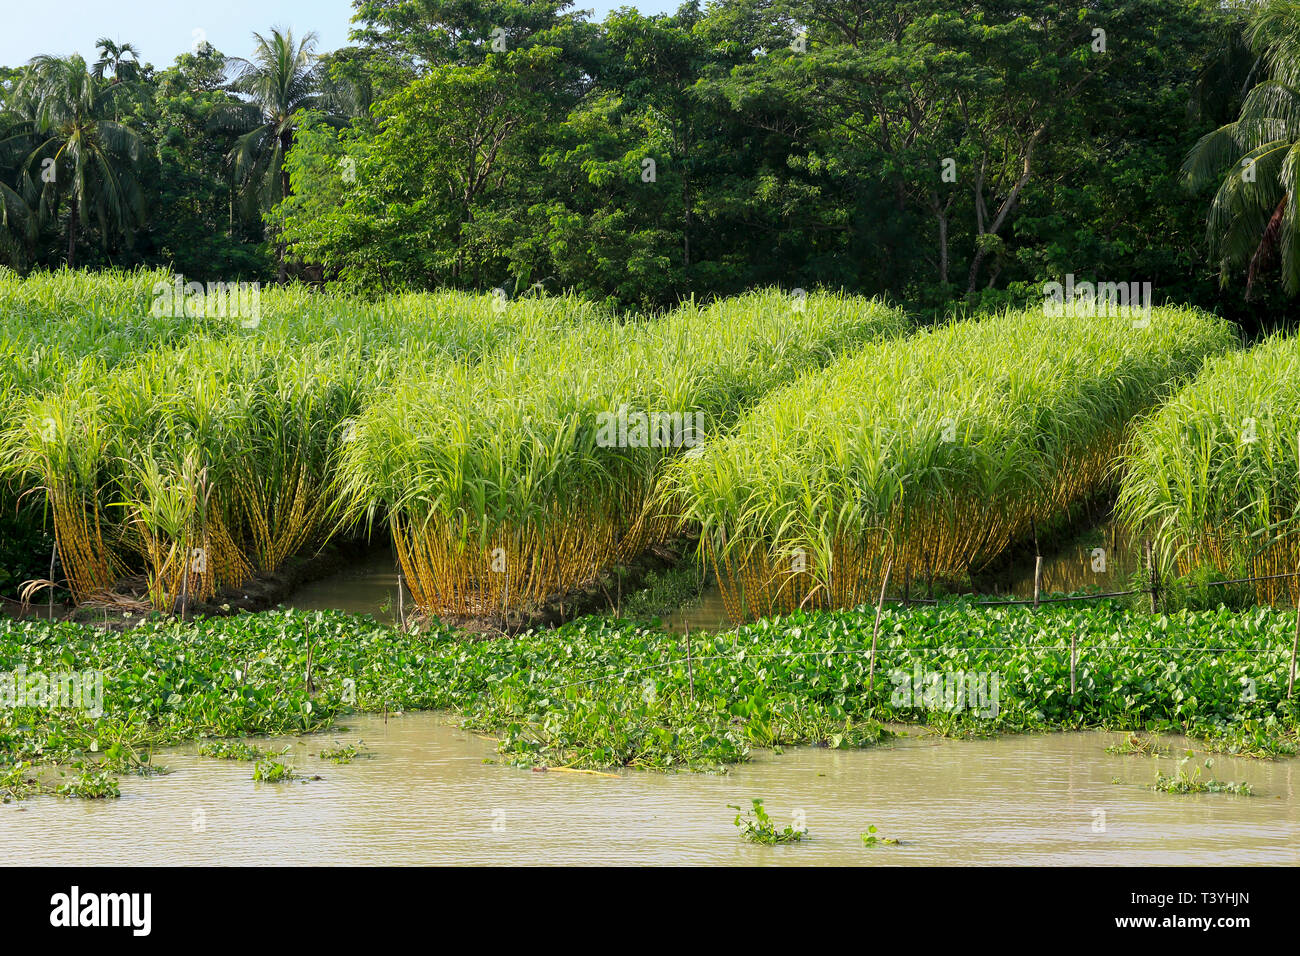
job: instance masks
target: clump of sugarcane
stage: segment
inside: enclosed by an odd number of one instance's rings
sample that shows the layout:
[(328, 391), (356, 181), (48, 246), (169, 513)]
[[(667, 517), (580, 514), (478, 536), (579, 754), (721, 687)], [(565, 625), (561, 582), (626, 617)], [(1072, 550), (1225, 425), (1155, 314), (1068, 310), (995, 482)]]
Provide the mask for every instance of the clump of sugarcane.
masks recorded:
[(1294, 574), (1300, 570), (1300, 345), (1294, 337), (1277, 335), (1248, 350), (1218, 357), (1159, 409), (1139, 423), (1125, 461), (1117, 511), (1124, 520), (1154, 542), (1161, 564), (1179, 575), (1205, 570), (1222, 579), (1257, 577), (1253, 585), (1257, 600), (1268, 604), (1295, 593)]
[(691, 303), (662, 318), (628, 322), (592, 321), (560, 335), (531, 341), (490, 367), (450, 364), (410, 376), (365, 411), (341, 464), (341, 496), (352, 502), (352, 518), (388, 521), (417, 605), (435, 614), (505, 614), (583, 587), (597, 573), (634, 556), (680, 526), (678, 516), (659, 507), (660, 485), (669, 462), (698, 448), (776, 384), (824, 364), (847, 347), (902, 332), (906, 323), (901, 313), (874, 301), (831, 295), (800, 297), (770, 290), (700, 308)]
[(1060, 521), (1073, 505), (1109, 485), (1132, 418), (1150, 408), (1199, 367), (1206, 357), (1233, 347), (1237, 338), (1229, 323), (1193, 310), (1157, 308), (1147, 324), (1116, 316), (1050, 316), (1038, 311), (1009, 312), (918, 333), (902, 345), (874, 344), (768, 395), (724, 437), (672, 467), (665, 491), (686, 518), (700, 526), (705, 560), (716, 569), (729, 610), (737, 618), (810, 606), (843, 607), (875, 600), (885, 566), (951, 576), (979, 569), (1019, 538)]
[(150, 290), (175, 280), (168, 272), (144, 272), (22, 280), (0, 274), (0, 467), (17, 494), (41, 494), (49, 508), (68, 585), (79, 602), (103, 596), (126, 574), (144, 572), (152, 601), (159, 609), (209, 597), (218, 587), (239, 584), (255, 571), (274, 571), (293, 555), (316, 549), (336, 528), (341, 504), (334, 494), (337, 461), (356, 415), (395, 376), (421, 366), (461, 360), (471, 363), (509, 342), (543, 337), (592, 319), (598, 311), (569, 297), (530, 300), (528, 307), (506, 315), (495, 296), (449, 293), (371, 298), (266, 289), (259, 323), (198, 311), (156, 316), (150, 308)]

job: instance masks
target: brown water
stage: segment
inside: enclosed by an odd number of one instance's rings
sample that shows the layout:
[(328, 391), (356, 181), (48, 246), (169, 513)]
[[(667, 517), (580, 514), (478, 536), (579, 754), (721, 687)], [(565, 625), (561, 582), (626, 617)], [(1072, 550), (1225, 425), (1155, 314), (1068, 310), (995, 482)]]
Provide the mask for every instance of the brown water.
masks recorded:
[[(613, 777), (527, 770), (491, 763), (495, 746), (432, 714), (357, 718), (348, 732), (286, 740), (299, 770), (322, 780), (271, 784), (252, 782), (250, 764), (196, 757), (193, 746), (160, 759), (174, 771), (166, 776), (123, 779), (120, 800), (88, 801), (43, 797), (0, 807), (0, 864), (604, 864), (1123, 864), (1300, 864), (1300, 763), (1215, 758), (1214, 777), (1250, 781), (1258, 796), (1170, 795), (1148, 790), (1156, 766), (1170, 773), (1175, 760), (1108, 756), (1102, 750), (1117, 734), (1059, 734), (964, 742), (912, 737), (890, 746), (856, 752), (795, 747), (782, 755), (763, 754), (725, 774), (623, 772)], [(779, 827), (801, 814), (810, 834), (805, 842), (777, 847), (754, 846), (739, 838), (726, 804), (747, 804), (762, 797)], [(323, 746), (362, 739), (374, 754), (340, 766), (310, 755)], [(858, 836), (871, 824), (903, 845), (865, 848)]]
[[(1132, 544), (1109, 523), (1100, 525), (1044, 555), (1042, 593), (1068, 593), (1082, 590), (1119, 591), (1128, 588), (1138, 562)], [(292, 607), (307, 610), (335, 609), (374, 616), (383, 622), (395, 622), (398, 611), (398, 583), (395, 559), (388, 548), (378, 548), (358, 559), (343, 572), (305, 586), (294, 593), (286, 603)], [(732, 626), (716, 582), (711, 582), (699, 597), (665, 617), (664, 623), (670, 631), (714, 631)], [(1034, 589), (1034, 557), (1031, 545), (1005, 569), (976, 578), (979, 591), (1026, 599), (1032, 598)], [(909, 592), (916, 598), (927, 597), (924, 580), (912, 579)], [(891, 595), (902, 596), (897, 579), (891, 587)], [(1095, 549), (1104, 549), (1104, 562), (1098, 562)]]
[[(1125, 533), (1112, 523), (1106, 522), (1051, 550), (1044, 549), (1041, 593), (1068, 593), (1086, 590), (1109, 592), (1126, 590), (1132, 586), (1131, 580), (1139, 565), (1139, 550)], [(1030, 545), (1019, 549), (1008, 569), (976, 578), (981, 590), (1000, 593), (1024, 599), (1033, 598), (1035, 561), (1034, 548)]]
[[(385, 623), (396, 623), (399, 608), (397, 567), (395, 558), (388, 547), (371, 551), (358, 558), (345, 571), (305, 585), (294, 592), (286, 603), (290, 607), (305, 610), (326, 610), (333, 609), (360, 614), (368, 614)], [(410, 593), (406, 590), (402, 600), (410, 602)]]

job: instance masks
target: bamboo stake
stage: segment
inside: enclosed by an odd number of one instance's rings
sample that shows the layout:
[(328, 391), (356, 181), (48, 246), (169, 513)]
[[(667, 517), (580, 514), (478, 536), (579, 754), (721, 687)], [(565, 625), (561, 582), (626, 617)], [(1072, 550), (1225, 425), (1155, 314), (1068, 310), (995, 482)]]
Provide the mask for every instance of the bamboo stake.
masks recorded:
[[(1288, 683), (1287, 698), (1292, 699), (1297, 667), (1297, 650), (1300, 646), (1300, 578), (1297, 582), (1296, 620)], [(1300, 433), (1297, 435), (1297, 456), (1298, 466), (1300, 466)]]
[(404, 608), (404, 599), (403, 576), (401, 569), (399, 568), (397, 577), (398, 595), (399, 627), (402, 632), (406, 633), (406, 620)]
[(881, 587), (879, 599), (877, 605), (870, 656), (869, 677), (869, 695), (874, 693), (874, 674), (876, 659), (877, 642), (881, 621), (884, 600), (887, 586), (892, 568), (892, 558), (888, 560)]
[(53, 623), (54, 617), (54, 593), (55, 587), (54, 580), (55, 568), (58, 546), (56, 541), (52, 548), (50, 566), (49, 579), (50, 583), (49, 610), (49, 620)]
[(1070, 640), (1070, 691), (1072, 699), (1076, 691), (1076, 635), (1072, 632)]
[(689, 686), (691, 699), (694, 700), (693, 667), (690, 638), (689, 625), (685, 626), (685, 641), (687, 657)]
[(1297, 668), (1297, 650), (1300, 645), (1300, 600), (1297, 600), (1296, 619), (1293, 641), (1287, 695), (1288, 700), (1292, 698)]
[(1035, 565), (1033, 607), (1038, 608), (1040, 599), (1042, 576), (1042, 556), (1037, 554)]
[(1157, 588), (1152, 545), (1150, 539), (1144, 539), (1144, 553), (1148, 574), (1150, 594), (1150, 610), (1152, 614), (1156, 613), (1157, 607)]

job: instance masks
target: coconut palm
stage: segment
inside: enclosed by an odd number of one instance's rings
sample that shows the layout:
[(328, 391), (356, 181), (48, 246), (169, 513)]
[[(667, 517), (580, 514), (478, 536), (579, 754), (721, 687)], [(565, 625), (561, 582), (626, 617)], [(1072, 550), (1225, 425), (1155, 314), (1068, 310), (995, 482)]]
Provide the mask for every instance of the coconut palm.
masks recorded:
[[(22, 118), (10, 110), (7, 103), (0, 99), (0, 145), (8, 144), (6, 148), (0, 149), (0, 262), (6, 261), (12, 264), (20, 261), (24, 238), (30, 238), (29, 227), (32, 220), (31, 211), (21, 195), (7, 184), (17, 180), (20, 161), (19, 153), (9, 141), (11, 131), (22, 122)], [(0, 88), (0, 97), (5, 92)]]
[(84, 224), (94, 221), (106, 246), (114, 234), (130, 240), (133, 226), (143, 219), (143, 200), (135, 172), (141, 143), (137, 133), (109, 118), (115, 91), (121, 87), (105, 87), (93, 77), (80, 55), (63, 58), (46, 55), (33, 58), (13, 94), (23, 112), (0, 147), (26, 151), (21, 166), (21, 187), (27, 206), (35, 208), (42, 223), (58, 218), (63, 199), (69, 201), (66, 265), (75, 265), (76, 244)]
[[(232, 58), (230, 62), (237, 73), (228, 88), (248, 101), (226, 107), (215, 116), (215, 126), (243, 131), (230, 152), (236, 178), (243, 183), (245, 201), (267, 210), (291, 194), (291, 185), (284, 161), (294, 142), (300, 110), (320, 110), (333, 119), (336, 98), (327, 73), (315, 53), (317, 34), (310, 32), (297, 41), (291, 30), (272, 29), (268, 37), (254, 32), (256, 47), (251, 59)], [(285, 277), (284, 250), (281, 244), (278, 249), (281, 282)]]
[(96, 43), (96, 48), (101, 55), (94, 65), (92, 73), (96, 79), (103, 80), (108, 73), (112, 75), (114, 85), (138, 79), (140, 72), (139, 51), (130, 43), (119, 44), (110, 39), (101, 37)]
[(1247, 297), (1251, 296), (1259, 276), (1280, 262), (1282, 284), (1289, 294), (1300, 292), (1300, 211), (1294, 198), (1300, 172), (1300, 4), (1292, 0), (1270, 0), (1261, 6), (1248, 26), (1245, 37), (1259, 59), (1255, 73), (1268, 74), (1246, 94), (1237, 119), (1203, 136), (1189, 153), (1182, 167), (1187, 182), (1194, 190), (1216, 181), (1220, 182), (1208, 214), (1208, 238), (1219, 259), (1222, 281), (1226, 284), (1232, 271), (1247, 269)]

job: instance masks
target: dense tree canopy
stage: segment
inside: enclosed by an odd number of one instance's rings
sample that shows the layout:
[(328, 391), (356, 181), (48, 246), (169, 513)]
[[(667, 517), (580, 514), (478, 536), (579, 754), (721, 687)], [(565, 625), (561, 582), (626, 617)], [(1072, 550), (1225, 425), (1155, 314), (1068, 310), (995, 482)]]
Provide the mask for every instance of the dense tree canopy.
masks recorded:
[[(0, 262), (23, 269), (61, 263), (162, 263), (202, 278), (293, 276), (372, 289), (447, 287), (570, 290), (620, 307), (651, 309), (764, 284), (886, 294), (926, 311), (1030, 297), (1062, 276), (1153, 283), (1156, 298), (1206, 304), (1255, 327), (1289, 317), (1300, 271), (1291, 194), (1294, 79), (1300, 12), (1287, 0), (1243, 7), (1204, 0), (1044, 0), (1029, 7), (1011, 0), (725, 0), (649, 17), (625, 7), (594, 23), (562, 0), (356, 0), (352, 46), (317, 56), (310, 38), (263, 30), (251, 62), (232, 62), (205, 46), (158, 72), (130, 45), (101, 41), (96, 64), (45, 57), (0, 71)], [(38, 178), (46, 152), (64, 164), (54, 185)], [(1244, 184), (1234, 170), (1258, 153), (1258, 177)], [(73, 134), (86, 145), (59, 151)]]

